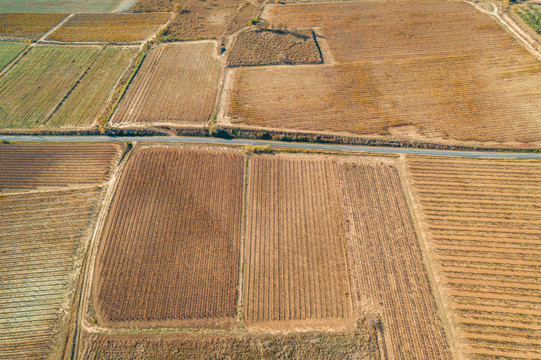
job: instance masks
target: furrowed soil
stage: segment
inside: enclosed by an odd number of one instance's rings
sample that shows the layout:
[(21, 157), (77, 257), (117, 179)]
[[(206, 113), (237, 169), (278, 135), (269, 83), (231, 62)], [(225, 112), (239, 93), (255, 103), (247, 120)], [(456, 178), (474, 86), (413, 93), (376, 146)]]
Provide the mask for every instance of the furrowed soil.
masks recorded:
[(9, 145), (0, 144), (1, 191), (47, 184), (48, 189), (41, 191), (35, 189), (30, 192), (4, 193), (0, 198), (0, 275), (0, 359), (13, 359), (60, 358), (67, 338), (67, 324), (72, 308), (74, 297), (84, 255), (95, 222), (103, 192), (104, 183), (108, 177), (107, 171), (120, 156), (120, 147), (113, 145), (81, 146), (64, 144), (60, 146), (39, 144)]
[(188, 124), (202, 125), (207, 122), (211, 117), (216, 99), (218, 88), (219, 77), (222, 71), (222, 66), (215, 56), (216, 43), (212, 41), (207, 42), (166, 44), (158, 46), (146, 57), (142, 65), (122, 99), (111, 119), (113, 125), (127, 125), (135, 123)]
[[(0, 13), (0, 37), (22, 39), (37, 40), (47, 33), (51, 29), (69, 15), (67, 14), (42, 14), (36, 13), (32, 14), (16, 13)], [(2, 12), (2, 2), (6, 0), (0, 0), (0, 12)]]
[(484, 358), (531, 359), (541, 357), (541, 338), (539, 334), (541, 309), (540, 287), (541, 237), (541, 163), (537, 161), (512, 161), (422, 158), (411, 157), (407, 159), (408, 172), (412, 182), (416, 201), (421, 213), (427, 242), (440, 291), (443, 295), (444, 304), (464, 357), (469, 358)]
[(541, 80), (541, 64), (489, 16), (463, 2), (439, 1), (364, 1), (360, 3), (277, 5), (272, 7), (269, 17), (270, 26), (285, 24), (289, 28), (316, 27), (320, 29), (337, 64), (330, 66), (311, 66), (246, 68), (234, 70), (231, 102), (227, 114), (232, 123), (265, 128), (357, 134), (379, 134), (394, 138), (393, 129), (408, 125), (416, 130), (409, 137), (422, 140), (471, 141), (489, 141), (514, 145), (521, 143), (539, 144), (541, 99), (539, 95)]
[(140, 336), (136, 335), (118, 336), (103, 336), (91, 334), (85, 334), (83, 341), (82, 359), (144, 359), (161, 358), (190, 359), (275, 359), (279, 358), (298, 359), (344, 359), (348, 358), (357, 359), (379, 359), (375, 329), (365, 326), (359, 326), (353, 333), (319, 333), (315, 332), (298, 334), (264, 335), (192, 335), (160, 335)]
[(171, 13), (135, 13), (123, 14), (119, 13), (103, 14), (75, 14), (75, 15), (45, 39), (46, 40), (66, 42), (139, 42), (144, 40), (158, 31), (171, 17)]
[(227, 66), (240, 66), (261, 65), (284, 64), (321, 63), (322, 59), (319, 49), (315, 41), (315, 36), (312, 30), (293, 32), (280, 31), (254, 28), (241, 32), (237, 37), (234, 44), (227, 54)]
[(11, 13), (15, 12), (32, 13), (39, 12), (52, 13), (65, 12), (63, 13), (86, 12), (105, 12), (112, 11), (125, 0), (53, 0), (25, 0), (21, 1), (5, 0), (0, 0), (0, 12)]
[(0, 43), (0, 71), (9, 64), (21, 53), (29, 46), (25, 44), (15, 43)]
[(99, 250), (93, 289), (93, 305), (99, 322), (110, 326), (157, 326), (181, 324), (219, 326), (230, 323), (236, 315), (236, 300), (238, 296), (239, 254), (242, 202), (243, 152), (195, 149), (154, 147), (138, 150), (129, 160), (110, 208)]

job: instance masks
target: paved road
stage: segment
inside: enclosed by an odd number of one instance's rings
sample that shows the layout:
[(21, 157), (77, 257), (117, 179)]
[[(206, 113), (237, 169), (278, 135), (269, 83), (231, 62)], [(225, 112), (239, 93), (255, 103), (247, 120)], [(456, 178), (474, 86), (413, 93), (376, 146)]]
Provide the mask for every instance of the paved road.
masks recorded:
[(314, 143), (284, 142), (260, 140), (227, 139), (208, 137), (181, 137), (163, 136), (141, 137), (137, 136), (127, 137), (97, 136), (0, 136), (0, 140), (15, 141), (52, 142), (131, 142), (135, 141), (146, 142), (162, 142), (203, 144), (222, 145), (269, 145), (277, 148), (300, 149), (354, 152), (381, 154), (399, 154), (440, 156), (470, 158), (516, 159), (541, 159), (541, 153), (517, 153), (495, 152), (469, 151), (459, 151), (437, 150), (404, 148), (345, 145), (322, 144)]

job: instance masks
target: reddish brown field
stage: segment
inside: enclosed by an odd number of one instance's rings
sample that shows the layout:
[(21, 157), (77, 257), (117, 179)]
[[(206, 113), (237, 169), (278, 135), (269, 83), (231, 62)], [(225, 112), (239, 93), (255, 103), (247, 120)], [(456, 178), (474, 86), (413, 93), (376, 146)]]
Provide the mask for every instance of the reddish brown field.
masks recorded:
[[(336, 163), (315, 158), (306, 159), (290, 156), (254, 156), (249, 159), (249, 178), (247, 194), (246, 257), (244, 288), (244, 318), (249, 325), (279, 320), (306, 320), (329, 319), (321, 323), (327, 326), (332, 327), (330, 319), (347, 319), (353, 316), (355, 299), (348, 270), (344, 221), (337, 188), (338, 184)], [(344, 326), (348, 322), (343, 320), (336, 323)], [(297, 322), (298, 326), (303, 327), (302, 322)]]
[(390, 358), (403, 359), (452, 359), (451, 354), (436, 302), (429, 283), (421, 252), (410, 215), (396, 165), (388, 161), (356, 161), (344, 160), (339, 167), (340, 190), (346, 219), (349, 250), (360, 307), (365, 313), (378, 317), (381, 321)]
[(266, 128), (323, 131), (356, 134), (392, 134), (393, 127), (411, 125), (416, 133), (410, 136), (415, 139), (445, 141), (492, 141), (515, 146), (518, 142), (539, 144), (541, 98), (538, 94), (541, 82), (541, 64), (490, 17), (477, 11), (470, 5), (456, 1), (409, 1), (387, 2), (369, 0), (355, 3), (288, 5), (273, 5), (270, 17), (270, 24), (286, 24), (289, 28), (319, 27), (337, 64), (323, 68), (318, 66), (244, 69), (235, 70), (228, 115), (233, 123)]
[(0, 13), (0, 37), (35, 40), (40, 38), (69, 15), (66, 14), (14, 13)]
[(110, 208), (99, 250), (93, 289), (94, 307), (100, 322), (117, 326), (136, 324), (141, 326), (175, 324), (180, 320), (205, 321), (208, 326), (229, 321), (235, 317), (238, 292), (240, 225), (242, 201), (243, 157), (242, 152), (155, 147), (138, 150), (128, 162)]
[(58, 29), (46, 38), (46, 40), (66, 42), (130, 42), (143, 41), (158, 31), (171, 17), (171, 13), (129, 13), (125, 14), (117, 13), (77, 13)]
[(293, 32), (266, 30), (264, 29), (253, 28), (241, 32), (236, 39), (234, 44), (227, 54), (227, 66), (240, 66), (261, 65), (284, 64), (321, 63), (322, 59), (319, 49), (315, 41), (315, 34), (310, 30)]
[(0, 144), (0, 191), (4, 191), (20, 189), (29, 189), (39, 187), (48, 187), (91, 184), (96, 184), (106, 181), (110, 174), (114, 159), (118, 157), (123, 148), (119, 145), (105, 144), (59, 144), (18, 143), (14, 144)]
[(222, 66), (214, 56), (216, 46), (215, 42), (210, 41), (198, 43), (181, 43), (162, 45), (154, 49), (146, 58), (111, 119), (111, 123), (122, 125), (136, 123), (203, 124), (210, 119), (214, 108)]
[(464, 358), (483, 358), (528, 359), (541, 358), (541, 338), (539, 334), (541, 313), (540, 285), (541, 241), (541, 163), (537, 161), (506, 161), (422, 158), (412, 157), (407, 159), (408, 170), (420, 208), (427, 242), (448, 315), (454, 327), (454, 332)]

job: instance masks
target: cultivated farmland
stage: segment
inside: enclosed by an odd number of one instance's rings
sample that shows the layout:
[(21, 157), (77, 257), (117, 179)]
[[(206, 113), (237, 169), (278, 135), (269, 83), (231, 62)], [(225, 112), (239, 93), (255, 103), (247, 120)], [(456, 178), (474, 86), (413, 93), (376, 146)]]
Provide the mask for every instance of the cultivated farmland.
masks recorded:
[(27, 45), (18, 43), (0, 43), (0, 72), (6, 66), (12, 62), (15, 58), (27, 48)]
[[(47, 33), (51, 29), (69, 15), (67, 14), (37, 14), (9, 13), (6, 14), (0, 13), (0, 37), (22, 39), (37, 40)], [(0, 12), (2, 12), (1, 4), (3, 0), (0, 0)]]
[(242, 206), (243, 156), (242, 152), (175, 148), (146, 148), (136, 152), (128, 163), (110, 209), (100, 247), (93, 290), (93, 305), (100, 321), (106, 324), (149, 326), (159, 324), (176, 324), (186, 319), (192, 327), (203, 323), (209, 327), (230, 322), (235, 317), (238, 292), (240, 227)]
[(18, 144), (0, 144), (0, 191), (4, 192), (16, 190), (31, 189), (41, 187), (65, 187), (69, 185), (89, 185), (103, 182), (109, 177), (114, 159), (119, 155), (120, 148), (116, 145), (102, 144), (52, 144), (46, 145), (35, 143), (22, 143)]
[(131, 10), (135, 12), (170, 12), (175, 10), (175, 6), (178, 2), (178, 0), (138, 0)]
[(408, 170), (420, 207), (428, 245), (448, 315), (454, 326), (454, 333), (465, 358), (481, 358), (532, 359), (541, 357), (541, 339), (539, 335), (541, 308), (540, 288), (541, 236), (541, 162), (421, 158), (410, 157), (407, 161)]
[[(0, 275), (0, 358), (8, 359), (60, 358), (66, 341), (67, 324), (71, 311), (84, 253), (93, 228), (93, 224), (98, 210), (103, 184), (107, 179), (111, 168), (120, 155), (120, 147), (115, 145), (81, 145), (1, 144), (0, 149), (1, 191), (19, 189), (17, 193), (4, 193), (0, 198)], [(48, 190), (27, 192), (26, 188), (47, 185)]]
[[(269, 322), (277, 320), (312, 320), (325, 319), (324, 326), (331, 326), (331, 319), (343, 319), (335, 323), (343, 326), (353, 314), (355, 300), (348, 270), (344, 221), (337, 188), (338, 184), (336, 163), (314, 159), (297, 159), (286, 156), (263, 156), (250, 157), (249, 164), (248, 204), (246, 232), (246, 271), (244, 289), (244, 316), (248, 324)], [(303, 326), (302, 322), (298, 321), (295, 326)]]
[(493, 141), (502, 143), (539, 142), (541, 98), (539, 94), (541, 81), (541, 64), (488, 16), (461, 2), (442, 1), (420, 2), (413, 1), (395, 2), (366, 1), (359, 3), (321, 4), (272, 6), (270, 24), (285, 24), (290, 28), (320, 27), (337, 64), (326, 68), (316, 66), (309, 67), (238, 69), (234, 72), (229, 117), (233, 123), (269, 128), (339, 132), (358, 134), (392, 134), (392, 127), (411, 125), (417, 130), (413, 138), (443, 141)]
[(110, 95), (116, 84), (123, 73), (128, 67), (137, 53), (137, 48), (108, 47), (103, 49), (99, 56), (85, 74), (77, 85), (51, 116), (47, 122), (47, 126), (55, 127), (68, 126), (91, 126), (107, 104)]
[(76, 14), (44, 40), (67, 42), (126, 42), (143, 41), (158, 31), (167, 21), (172, 14), (166, 13), (135, 13), (125, 14), (116, 13), (112, 14)]
[(76, 12), (106, 12), (115, 10), (124, 0), (42, 0), (19, 0), (15, 1), (11, 0), (0, 0), (0, 13), (12, 13), (16, 12), (29, 13), (35, 13), (39, 12), (50, 13), (59, 13), (67, 12), (71, 13)]
[(227, 56), (227, 66), (234, 66), (264, 65), (277, 64), (283, 64), (322, 63), (321, 55), (316, 43), (313, 31), (309, 30), (295, 32), (277, 31), (254, 28), (246, 30), (240, 33), (237, 37), (233, 46)]
[(136, 123), (203, 124), (210, 119), (216, 99), (219, 77), (223, 68), (214, 55), (217, 43), (211, 41), (207, 42), (168, 44), (158, 46), (147, 56), (113, 115), (111, 121), (115, 125), (122, 125)]

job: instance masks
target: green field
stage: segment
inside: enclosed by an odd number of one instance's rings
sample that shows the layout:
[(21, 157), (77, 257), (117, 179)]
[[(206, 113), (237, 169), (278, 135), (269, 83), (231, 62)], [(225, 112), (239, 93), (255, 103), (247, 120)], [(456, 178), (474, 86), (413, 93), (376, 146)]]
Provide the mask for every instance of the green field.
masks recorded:
[(0, 0), (0, 13), (17, 12), (37, 13), (42, 12), (60, 13), (71, 12), (110, 12), (117, 8), (124, 0), (14, 0)]
[(17, 57), (20, 53), (26, 49), (28, 45), (19, 43), (0, 43), (0, 72), (7, 65)]

